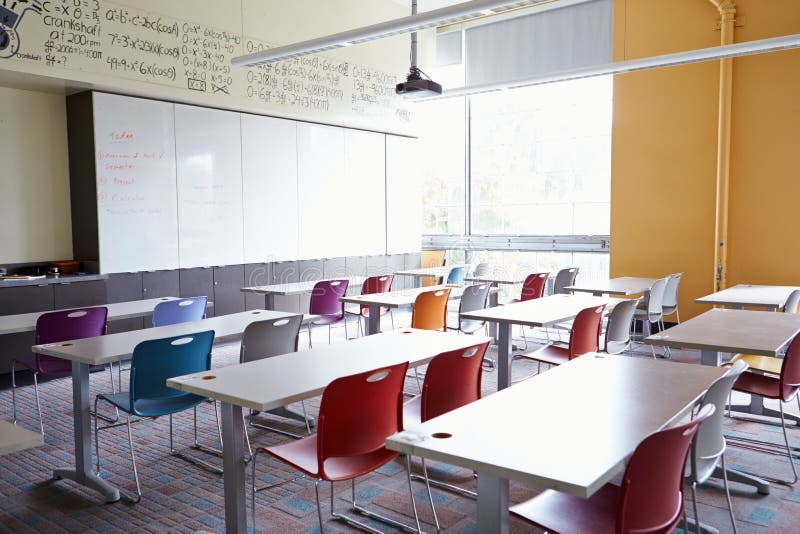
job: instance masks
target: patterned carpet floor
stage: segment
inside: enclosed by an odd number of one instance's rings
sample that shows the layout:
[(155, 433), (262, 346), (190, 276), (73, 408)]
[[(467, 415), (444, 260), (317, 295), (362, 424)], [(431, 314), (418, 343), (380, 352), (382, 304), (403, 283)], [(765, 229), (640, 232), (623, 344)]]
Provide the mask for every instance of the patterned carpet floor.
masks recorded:
[[(224, 518), (222, 477), (169, 455), (169, 418), (134, 423), (134, 438), (144, 498), (138, 505), (125, 502), (104, 505), (97, 494), (67, 481), (53, 481), (52, 468), (74, 465), (71, 408), (71, 380), (56, 378), (40, 385), (45, 421), (45, 446), (0, 458), (0, 532), (224, 532)], [(759, 495), (752, 487), (731, 483), (734, 508), (740, 533), (800, 533), (800, 482), (793, 487), (773, 483), (770, 495)], [(294, 533), (318, 532), (313, 481), (301, 479), (259, 493), (256, 506), (257, 532)], [(399, 459), (358, 480), (356, 491), (357, 499), (391, 517), (410, 523), (411, 511), (403, 459)], [(100, 447), (102, 477), (131, 492), (134, 488), (126, 431), (124, 427), (101, 432)], [(463, 534), (475, 532), (475, 501), (435, 489), (434, 498), (444, 531)], [(728, 465), (747, 472), (786, 478), (792, 474), (786, 457), (730, 446), (726, 455)], [(721, 482), (713, 479), (699, 490), (701, 520), (725, 533), (732, 532)], [(733, 435), (757, 437), (779, 443), (783, 440), (779, 427), (727, 419), (726, 432)], [(199, 439), (210, 445), (217, 444), (216, 421), (212, 404), (203, 404), (198, 412)], [(261, 456), (258, 465), (258, 480), (267, 484), (294, 478), (296, 473)], [(430, 472), (437, 478), (470, 488), (475, 486), (471, 471), (434, 463)], [(32, 429), (38, 428), (32, 386), (18, 390), (20, 424)], [(175, 417), (176, 444), (190, 445), (193, 434), (191, 411)], [(426, 531), (432, 531), (432, 518), (423, 484), (414, 482), (414, 494)], [(321, 487), (326, 532), (350, 531), (346, 525), (328, 519), (331, 487), (326, 484)], [(234, 364), (238, 357), (237, 344), (214, 348), (213, 366)], [(249, 434), (255, 445), (275, 444), (290, 439), (275, 433), (250, 427)], [(337, 511), (344, 511), (349, 504), (350, 484), (341, 482), (333, 488)], [(94, 373), (91, 377), (91, 395), (109, 391), (108, 373)], [(536, 494), (533, 490), (512, 483), (510, 501), (518, 503)], [(699, 362), (699, 352), (673, 351), (672, 359), (664, 360), (664, 366), (676, 361)], [(11, 390), (0, 390), (0, 411), (7, 420), (11, 418)], [(483, 389), (486, 396), (496, 390), (496, 372), (483, 372)], [(515, 367), (515, 377), (522, 377), (536, 370), (523, 362)], [(800, 430), (793, 428), (788, 431), (793, 446), (800, 446)], [(327, 332), (320, 328), (314, 335), (315, 343), (327, 343)], [(651, 357), (649, 348), (638, 347), (630, 357)], [(319, 397), (305, 403), (310, 414), (317, 414)], [(529, 532), (533, 529), (512, 520), (512, 532)], [(417, 393), (416, 381), (407, 379), (406, 392)], [(342, 329), (334, 329), (334, 342), (345, 342)], [(519, 406), (519, 421), (531, 407)], [(283, 423), (287, 430), (302, 430), (293, 423)], [(221, 459), (205, 454), (204, 459), (221, 464)], [(799, 413), (795, 403), (787, 407), (789, 413)], [(536, 443), (530, 443), (531, 454), (536, 454)], [(371, 523), (385, 531), (392, 531), (379, 524)], [(734, 402), (747, 400), (734, 395)], [(578, 413), (573, 424), (580, 424)]]

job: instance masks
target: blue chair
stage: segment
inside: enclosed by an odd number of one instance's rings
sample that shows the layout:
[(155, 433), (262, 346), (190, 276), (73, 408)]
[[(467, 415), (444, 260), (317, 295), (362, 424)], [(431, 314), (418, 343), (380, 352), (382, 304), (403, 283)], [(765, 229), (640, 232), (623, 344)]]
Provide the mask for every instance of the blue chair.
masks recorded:
[(153, 310), (152, 321), (152, 326), (156, 327), (200, 320), (206, 318), (207, 296), (200, 296), (188, 298), (172, 300), (159, 303)]
[(194, 448), (199, 448), (197, 440), (197, 405), (203, 402), (206, 398), (168, 387), (166, 383), (168, 378), (210, 370), (211, 350), (214, 337), (213, 330), (186, 335), (145, 341), (138, 344), (134, 349), (131, 366), (129, 391), (115, 394), (98, 394), (95, 400), (95, 414), (99, 400), (106, 401), (128, 415), (125, 423), (119, 423), (98, 428), (97, 417), (94, 422), (97, 463), (97, 472), (100, 473), (100, 463), (98, 430), (127, 425), (129, 446), (133, 465), (137, 497), (131, 500), (138, 503), (141, 498), (141, 490), (136, 463), (131, 430), (131, 416), (154, 418), (166, 415), (170, 416), (170, 452), (174, 455), (195, 463), (200, 463), (210, 468), (215, 467), (189, 457), (173, 448), (173, 433), (172, 414), (194, 408)]
[(465, 279), (467, 273), (468, 267), (464, 267), (455, 267), (451, 269), (446, 280), (446, 284), (453, 285), (464, 285)]

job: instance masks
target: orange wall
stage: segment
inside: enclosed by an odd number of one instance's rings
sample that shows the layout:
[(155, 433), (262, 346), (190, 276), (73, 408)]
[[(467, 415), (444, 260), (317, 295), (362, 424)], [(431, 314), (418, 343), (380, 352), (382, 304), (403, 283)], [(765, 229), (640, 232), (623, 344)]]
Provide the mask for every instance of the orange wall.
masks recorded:
[[(684, 319), (708, 309), (692, 303), (694, 299), (714, 291), (714, 238), (719, 68), (718, 61), (616, 76), (615, 81), (612, 154), (611, 222), (611, 276), (662, 276), (672, 272), (684, 272), (680, 305)], [(733, 115), (728, 283), (765, 283), (800, 284), (800, 251), (793, 252), (793, 210), (788, 206), (800, 191), (800, 134), (800, 106), (796, 97), (800, 90), (800, 51), (734, 59)], [(719, 45), (720, 33), (714, 27), (719, 18), (715, 8), (705, 0), (672, 0), (666, 3), (649, 0), (615, 0), (614, 56), (617, 61)], [(737, 0), (738, 15), (744, 16), (745, 26), (736, 28), (736, 42), (800, 32), (800, 3), (796, 0)]]

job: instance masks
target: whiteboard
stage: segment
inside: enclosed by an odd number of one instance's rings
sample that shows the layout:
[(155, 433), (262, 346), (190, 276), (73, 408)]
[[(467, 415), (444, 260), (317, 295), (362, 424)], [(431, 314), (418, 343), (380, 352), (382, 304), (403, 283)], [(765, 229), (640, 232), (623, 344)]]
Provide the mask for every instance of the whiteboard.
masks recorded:
[(348, 200), (343, 209), (348, 226), (350, 237), (340, 244), (341, 252), (336, 256), (349, 256), (386, 254), (386, 242), (385, 135), (376, 133), (354, 130), (345, 130), (345, 186), (348, 191)]
[(414, 171), (414, 164), (420, 160), (416, 155), (417, 146), (420, 141), (415, 139), (386, 135), (386, 187), (387, 209), (386, 215), (387, 227), (387, 254), (394, 254), (420, 251), (422, 238), (422, 186), (419, 173)]
[(352, 224), (353, 218), (358, 216), (357, 211), (347, 213), (344, 209), (348, 202), (348, 192), (345, 182), (345, 131), (341, 128), (303, 123), (299, 123), (297, 133), (298, 153), (299, 231), (299, 259), (312, 259), (342, 256), (353, 228)]
[(243, 217), (240, 114), (217, 110), (175, 104), (175, 117), (180, 267), (185, 268), (205, 266), (239, 264), (243, 263)]
[(101, 273), (171, 269), (178, 267), (179, 258), (174, 119), (174, 105), (170, 103), (99, 93), (94, 93), (93, 100), (97, 202), (99, 261)]
[(249, 263), (295, 260), (298, 256), (298, 182), (297, 123), (293, 121), (243, 114), (241, 118), (244, 231), (244, 262)]

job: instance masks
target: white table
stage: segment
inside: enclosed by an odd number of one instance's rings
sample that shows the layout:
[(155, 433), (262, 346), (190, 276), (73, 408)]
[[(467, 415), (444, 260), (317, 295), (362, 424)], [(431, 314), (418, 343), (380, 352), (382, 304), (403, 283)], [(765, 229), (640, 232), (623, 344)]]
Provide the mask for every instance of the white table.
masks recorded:
[(261, 286), (244, 287), (239, 290), (242, 292), (264, 295), (265, 299), (265, 308), (271, 310), (275, 310), (274, 296), (286, 296), (308, 294), (312, 292), (317, 282), (344, 279), (349, 280), (348, 290), (352, 287), (356, 285), (360, 287), (366, 279), (365, 277), (355, 276), (345, 276), (343, 277), (301, 282), (275, 284), (271, 285)]
[[(94, 474), (92, 462), (89, 385), (89, 366), (102, 365), (131, 358), (136, 345), (143, 341), (211, 330), (215, 332), (215, 344), (239, 338), (248, 324), (256, 321), (287, 317), (293, 313), (258, 310), (244, 312), (191, 322), (56, 343), (33, 346), (31, 351), (72, 361), (73, 408), (75, 451), (76, 464), (74, 469), (54, 469), (54, 477), (69, 479), (100, 492), (107, 502), (115, 502), (120, 499), (119, 489)], [(318, 316), (305, 316), (304, 321), (314, 320)]]
[[(501, 285), (515, 285), (524, 283), (526, 276), (505, 275), (497, 273), (482, 277), (466, 277), (464, 281), (476, 283), (486, 283), (490, 284), (492, 288), (497, 288)], [(498, 301), (499, 291), (490, 291), (489, 296), (489, 307), (494, 307), (498, 305)], [(490, 336), (495, 339), (497, 338), (497, 327), (496, 323), (491, 323), (489, 330)]]
[(619, 277), (603, 281), (589, 282), (582, 284), (577, 284), (564, 288), (571, 291), (590, 293), (596, 296), (608, 295), (613, 296), (631, 296), (646, 293), (657, 279), (655, 278), (629, 277)]
[(545, 327), (572, 319), (583, 309), (610, 303), (608, 298), (585, 295), (566, 295), (560, 294), (476, 311), (462, 313), (461, 318), (479, 321), (486, 321), (498, 324), (498, 390), (505, 388), (510, 384), (509, 361), (511, 353), (511, 326), (516, 325), (535, 327)]
[[(390, 437), (386, 442), (389, 449), (471, 469), (478, 473), (477, 532), (508, 533), (508, 480), (514, 480), (537, 489), (552, 489), (583, 498), (589, 497), (624, 469), (626, 460), (640, 442), (650, 434), (674, 423), (687, 414), (712, 383), (724, 374), (724, 370), (695, 365), (616, 356), (588, 354), (504, 390)], [(578, 423), (574, 418), (577, 413), (583, 414)]]
[(417, 286), (421, 286), (422, 279), (429, 277), (446, 278), (453, 268), (464, 267), (470, 267), (471, 264), (458, 263), (460, 264), (450, 264), (443, 266), (420, 268), (394, 272), (395, 275), (404, 276), (408, 276), (414, 278)]
[(242, 408), (263, 411), (322, 394), (325, 387), (336, 378), (408, 361), (412, 367), (426, 363), (441, 352), (463, 348), (487, 341), (488, 338), (422, 330), (403, 329), (294, 353), (168, 380), (167, 384), (172, 387), (221, 401), (223, 436), (225, 511), (226, 533), (247, 533)]
[(729, 306), (735, 309), (741, 309), (745, 307), (757, 307), (775, 310), (783, 306), (790, 293), (800, 287), (790, 286), (776, 286), (739, 284), (721, 291), (696, 299), (695, 303), (725, 306)]
[(387, 308), (394, 309), (405, 306), (413, 306), (417, 296), (422, 293), (432, 291), (437, 291), (443, 289), (450, 289), (449, 299), (459, 299), (464, 288), (460, 286), (436, 285), (410, 289), (399, 290), (390, 292), (361, 295), (357, 295), (340, 297), (340, 301), (346, 303), (362, 305), (369, 307), (369, 314), (366, 331), (366, 335), (370, 335), (380, 333), (380, 312), (381, 308)]
[(43, 438), (42, 434), (25, 429), (7, 421), (0, 420), (0, 456), (1, 456), (43, 445)]
[[(150, 299), (107, 304), (88, 307), (106, 307), (108, 311), (107, 320), (112, 321), (140, 317), (151, 315), (155, 306), (162, 302), (173, 300), (181, 300), (177, 297), (164, 297)], [(51, 311), (0, 316), (0, 335), (21, 332), (34, 331), (38, 318), (42, 315)], [(214, 303), (210, 302), (206, 306), (212, 307)]]

